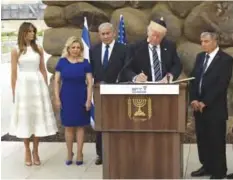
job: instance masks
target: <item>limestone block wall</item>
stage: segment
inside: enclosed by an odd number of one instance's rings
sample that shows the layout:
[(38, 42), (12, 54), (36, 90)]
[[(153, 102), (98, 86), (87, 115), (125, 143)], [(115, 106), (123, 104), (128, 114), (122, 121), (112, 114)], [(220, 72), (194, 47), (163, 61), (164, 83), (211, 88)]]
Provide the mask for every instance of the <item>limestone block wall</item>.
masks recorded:
[[(219, 44), (222, 49), (233, 56), (233, 2), (219, 2), (189, 1), (191, 2), (159, 1), (44, 1), (42, 2), (48, 5), (44, 13), (44, 22), (51, 28), (45, 31), (44, 36), (44, 48), (47, 53), (52, 55), (48, 61), (47, 66), (49, 72), (54, 73), (54, 69), (58, 59), (61, 54), (64, 44), (68, 37), (75, 35), (81, 37), (81, 33), (83, 26), (84, 15), (87, 19), (91, 38), (91, 44), (94, 45), (99, 42), (98, 33), (97, 33), (99, 24), (108, 21), (112, 23), (117, 28), (119, 22), (119, 18), (121, 14), (124, 16), (128, 44), (129, 43), (146, 38), (146, 28), (149, 22), (153, 18), (157, 18), (164, 17), (167, 24), (168, 30), (167, 38), (175, 42), (176, 42), (179, 55), (183, 64), (183, 71), (182, 76), (185, 77), (190, 73), (194, 63), (196, 54), (201, 51), (199, 40), (200, 33), (205, 30), (212, 28), (218, 32), (220, 36)], [(228, 93), (229, 99), (228, 103), (229, 107), (230, 115), (233, 116), (233, 77), (231, 81), (231, 86)], [(229, 124), (233, 124), (233, 118), (231, 116), (230, 118)], [(190, 127), (194, 126), (193, 125), (192, 121), (190, 121)], [(191, 127), (190, 133), (193, 129)]]

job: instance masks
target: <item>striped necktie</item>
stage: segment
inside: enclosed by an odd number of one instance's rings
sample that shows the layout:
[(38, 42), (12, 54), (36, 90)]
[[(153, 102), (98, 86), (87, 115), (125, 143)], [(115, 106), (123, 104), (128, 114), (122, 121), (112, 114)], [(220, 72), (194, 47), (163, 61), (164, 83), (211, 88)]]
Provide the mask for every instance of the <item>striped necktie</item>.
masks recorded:
[(208, 54), (206, 54), (205, 59), (205, 60), (202, 67), (201, 68), (201, 74), (199, 84), (199, 94), (201, 94), (202, 86), (203, 77), (205, 72), (207, 68), (208, 61), (210, 57)]
[(153, 46), (152, 53), (153, 51), (153, 65), (154, 73), (155, 81), (158, 81), (162, 79), (161, 69), (160, 67), (160, 63), (157, 51), (156, 50), (156, 46)]

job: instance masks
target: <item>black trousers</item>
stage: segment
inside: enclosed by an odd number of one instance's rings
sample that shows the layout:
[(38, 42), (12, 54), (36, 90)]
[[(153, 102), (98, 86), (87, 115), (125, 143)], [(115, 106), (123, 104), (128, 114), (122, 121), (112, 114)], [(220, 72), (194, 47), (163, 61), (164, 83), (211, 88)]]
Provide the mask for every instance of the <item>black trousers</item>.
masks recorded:
[(227, 171), (226, 158), (226, 120), (222, 119), (216, 119), (215, 117), (206, 119), (201, 113), (197, 113), (195, 117), (196, 127), (197, 144), (198, 148), (199, 159), (201, 163), (204, 167), (206, 171), (207, 171), (212, 175), (216, 175), (216, 176), (220, 175), (225, 175)]
[(96, 152), (99, 158), (102, 159), (102, 136), (101, 132), (96, 132)]
[(227, 178), (229, 179), (233, 179), (233, 173), (232, 173), (228, 175)]

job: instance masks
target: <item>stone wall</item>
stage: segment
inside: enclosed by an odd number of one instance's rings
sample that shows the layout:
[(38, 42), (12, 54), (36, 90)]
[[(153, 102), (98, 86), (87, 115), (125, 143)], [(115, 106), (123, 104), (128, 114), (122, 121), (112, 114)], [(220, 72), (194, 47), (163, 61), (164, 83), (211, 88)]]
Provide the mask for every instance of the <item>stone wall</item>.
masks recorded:
[[(220, 37), (219, 43), (223, 50), (233, 56), (233, 2), (203, 2), (199, 1), (181, 2), (167, 1), (169, 2), (149, 1), (87, 1), (43, 1), (43, 3), (47, 4), (44, 15), (44, 21), (51, 29), (46, 30), (44, 34), (44, 48), (47, 53), (52, 55), (47, 64), (48, 71), (54, 74), (54, 68), (61, 53), (67, 38), (73, 35), (80, 36), (83, 26), (84, 15), (87, 19), (91, 38), (91, 44), (93, 45), (99, 42), (97, 31), (99, 24), (103, 22), (108, 21), (112, 23), (117, 27), (119, 22), (119, 18), (121, 14), (124, 16), (127, 39), (129, 44), (137, 40), (140, 40), (146, 37), (146, 28), (150, 20), (150, 19), (164, 17), (167, 24), (168, 30), (167, 38), (175, 42), (176, 42), (179, 55), (183, 64), (183, 70), (182, 77), (188, 76), (194, 64), (196, 54), (202, 50), (199, 44), (199, 37), (201, 32), (211, 28), (215, 30), (219, 33)], [(230, 115), (228, 129), (233, 123), (233, 78), (232, 78), (229, 90), (229, 102), (228, 100)], [(195, 141), (194, 130), (194, 123), (190, 114), (189, 119), (185, 142), (191, 142)]]

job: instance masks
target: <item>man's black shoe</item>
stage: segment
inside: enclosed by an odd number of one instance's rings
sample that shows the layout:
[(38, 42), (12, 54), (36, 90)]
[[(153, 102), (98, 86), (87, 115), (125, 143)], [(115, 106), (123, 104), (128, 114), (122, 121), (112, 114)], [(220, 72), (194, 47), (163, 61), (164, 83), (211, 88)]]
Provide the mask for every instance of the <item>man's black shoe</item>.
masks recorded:
[(191, 175), (193, 177), (197, 177), (209, 175), (211, 174), (207, 172), (204, 168), (205, 167), (201, 167), (201, 168), (197, 170), (192, 172)]
[(227, 174), (227, 179), (233, 179), (233, 173), (232, 173), (228, 175)]
[(102, 159), (99, 157), (98, 156), (95, 162), (96, 165), (101, 165), (102, 163)]

